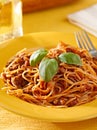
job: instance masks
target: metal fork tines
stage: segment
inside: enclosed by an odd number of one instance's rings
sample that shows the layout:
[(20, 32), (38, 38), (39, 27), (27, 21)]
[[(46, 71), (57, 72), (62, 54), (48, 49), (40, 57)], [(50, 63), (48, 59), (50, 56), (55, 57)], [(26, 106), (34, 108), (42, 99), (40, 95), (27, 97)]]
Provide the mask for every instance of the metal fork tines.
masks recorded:
[(92, 42), (88, 35), (85, 31), (80, 31), (82, 32), (76, 32), (75, 34), (77, 43), (80, 48), (83, 48), (88, 50), (89, 52), (89, 54), (90, 52), (92, 56), (97, 57), (97, 51)]

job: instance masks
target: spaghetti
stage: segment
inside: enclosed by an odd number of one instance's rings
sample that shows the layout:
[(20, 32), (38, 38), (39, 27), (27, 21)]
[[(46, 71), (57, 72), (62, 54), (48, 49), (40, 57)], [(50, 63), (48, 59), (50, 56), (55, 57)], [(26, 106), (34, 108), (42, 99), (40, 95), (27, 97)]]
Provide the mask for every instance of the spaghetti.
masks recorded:
[(46, 82), (40, 77), (39, 72), (39, 65), (34, 66), (32, 67), (29, 63), (30, 56), (31, 56), (33, 52), (29, 51), (26, 50), (28, 49), (24, 49), (16, 54), (6, 65), (1, 74), (1, 78), (2, 78), (4, 82), (6, 87), (2, 88), (7, 90), (7, 94), (14, 95), (17, 97), (30, 103), (34, 103), (39, 105), (48, 106), (66, 107), (70, 107), (83, 104), (91, 101), (97, 98), (97, 60), (90, 55), (86, 50), (72, 47), (72, 46), (63, 43), (59, 43), (57, 47), (49, 50), (47, 56), (47, 57), (52, 58), (57, 58), (61, 53), (66, 52), (72, 52), (79, 55), (82, 61), (82, 66), (78, 66), (61, 62), (59, 62), (58, 72), (56, 73), (52, 79), (48, 82)]

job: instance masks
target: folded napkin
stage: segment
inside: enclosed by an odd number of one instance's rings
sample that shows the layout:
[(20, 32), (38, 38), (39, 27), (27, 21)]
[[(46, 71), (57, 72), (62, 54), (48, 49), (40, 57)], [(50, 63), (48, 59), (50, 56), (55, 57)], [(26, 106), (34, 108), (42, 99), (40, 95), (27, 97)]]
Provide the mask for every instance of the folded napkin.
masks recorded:
[(97, 4), (96, 4), (94, 5), (93, 5), (89, 7), (76, 12), (68, 15), (67, 17), (70, 22), (78, 26), (92, 34), (97, 37)]

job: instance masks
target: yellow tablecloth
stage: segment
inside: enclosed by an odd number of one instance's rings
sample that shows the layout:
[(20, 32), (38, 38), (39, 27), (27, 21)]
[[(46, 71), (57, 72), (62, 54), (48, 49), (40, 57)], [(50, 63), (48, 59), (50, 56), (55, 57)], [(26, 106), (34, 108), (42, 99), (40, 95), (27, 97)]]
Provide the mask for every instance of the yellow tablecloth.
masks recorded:
[[(97, 0), (91, 0), (93, 1), (85, 0), (78, 0), (77, 2), (64, 6), (55, 8), (42, 11), (38, 12), (35, 12), (27, 14), (23, 14), (23, 24), (24, 34), (36, 32), (45, 32), (49, 31), (66, 32), (73, 32), (78, 30), (81, 28), (75, 27), (77, 26), (71, 24), (67, 21), (66, 16), (70, 13), (74, 12), (78, 10), (89, 6), (97, 2)], [(31, 119), (17, 115), (6, 110), (0, 107), (0, 130), (97, 130), (97, 118), (84, 121), (75, 122), (69, 123), (53, 123)]]

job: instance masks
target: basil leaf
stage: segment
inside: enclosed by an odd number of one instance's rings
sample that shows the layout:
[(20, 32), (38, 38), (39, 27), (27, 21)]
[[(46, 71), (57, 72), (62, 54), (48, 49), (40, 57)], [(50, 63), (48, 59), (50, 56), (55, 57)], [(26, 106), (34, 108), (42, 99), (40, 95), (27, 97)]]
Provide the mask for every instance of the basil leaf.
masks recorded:
[(40, 49), (36, 51), (31, 55), (30, 60), (30, 65), (33, 66), (34, 66), (40, 62), (43, 58), (44, 57), (47, 55), (48, 51), (44, 49)]
[(82, 63), (80, 56), (76, 54), (71, 52), (66, 52), (68, 53), (63, 53), (59, 55), (59, 60), (62, 62), (64, 62), (68, 64), (79, 65), (80, 65), (81, 67)]
[(48, 58), (45, 58), (40, 62), (39, 67), (39, 73), (41, 77), (44, 81), (49, 82), (57, 72), (58, 68), (58, 64), (57, 60)]

